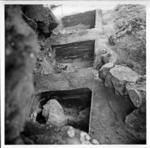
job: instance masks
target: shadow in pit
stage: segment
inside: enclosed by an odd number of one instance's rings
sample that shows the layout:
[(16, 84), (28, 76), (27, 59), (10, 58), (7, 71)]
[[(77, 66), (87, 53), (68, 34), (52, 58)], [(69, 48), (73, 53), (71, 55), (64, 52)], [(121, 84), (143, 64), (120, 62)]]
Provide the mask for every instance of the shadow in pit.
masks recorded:
[(93, 40), (87, 40), (89, 41), (85, 41), (72, 43), (52, 46), (53, 51), (55, 54), (55, 58), (57, 62), (58, 63), (67, 67), (68, 72), (70, 68), (71, 69), (78, 69), (90, 67), (93, 67), (94, 57), (94, 45), (95, 41)]
[[(65, 116), (69, 117), (67, 121), (66, 125), (70, 125), (74, 127), (75, 128), (88, 132), (89, 130), (89, 120), (91, 103), (91, 99), (92, 91), (88, 88), (78, 88), (80, 89), (67, 90), (63, 90), (51, 91), (43, 92), (39, 94), (40, 102), (40, 108), (43, 108), (43, 104), (44, 105), (51, 99), (55, 99), (60, 103), (64, 110)], [(40, 112), (37, 116), (36, 121), (42, 124), (44, 124), (46, 123), (46, 119), (42, 116), (42, 112)]]

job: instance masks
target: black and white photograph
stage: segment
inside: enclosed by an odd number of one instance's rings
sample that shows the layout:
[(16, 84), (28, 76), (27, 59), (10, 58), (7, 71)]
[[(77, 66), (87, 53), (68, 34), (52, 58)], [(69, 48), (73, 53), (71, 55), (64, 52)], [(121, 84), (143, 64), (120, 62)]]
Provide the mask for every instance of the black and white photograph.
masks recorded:
[(23, 4), (19, 1), (12, 2), (7, 0), (2, 2), (3, 8), (3, 34), (2, 44), (3, 50), (1, 61), (1, 88), (1, 128), (1, 140), (2, 148), (12, 145), (14, 146), (39, 145), (45, 146), (62, 145), (106, 145), (106, 147), (111, 147), (111, 145), (122, 145), (131, 145), (131, 148), (141, 145), (141, 148), (149, 148), (148, 136), (149, 132), (147, 126), (148, 110), (147, 102), (148, 98), (147, 91), (147, 61), (148, 56), (147, 52), (148, 48), (147, 43), (148, 11), (150, 8), (150, 3), (146, 1), (133, 0), (129, 1), (122, 0), (114, 1), (109, 0), (105, 1), (45, 1), (43, 0), (38, 2), (32, 1), (23, 1)]

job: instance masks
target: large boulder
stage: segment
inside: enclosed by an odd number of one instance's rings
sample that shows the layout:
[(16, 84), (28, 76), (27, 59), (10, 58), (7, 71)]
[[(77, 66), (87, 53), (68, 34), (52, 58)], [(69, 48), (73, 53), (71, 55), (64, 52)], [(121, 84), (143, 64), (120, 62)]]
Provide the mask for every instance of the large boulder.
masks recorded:
[(137, 83), (129, 83), (126, 85), (126, 89), (129, 96), (131, 100), (135, 107), (139, 107), (144, 103), (146, 102), (146, 84), (145, 82), (139, 83), (139, 82)]
[(66, 117), (64, 113), (64, 111), (62, 107), (58, 101), (54, 99), (52, 99), (48, 101), (43, 107), (42, 115), (47, 119), (47, 124), (49, 124), (60, 127), (61, 126), (65, 125), (66, 123)]
[(122, 95), (126, 94), (126, 90), (125, 87), (126, 83), (130, 83), (131, 82), (135, 83), (140, 77), (138, 74), (131, 69), (127, 67), (119, 65), (116, 65), (116, 66), (112, 68), (109, 72), (110, 76), (111, 74), (111, 80), (109, 81), (112, 81), (113, 87), (114, 87), (116, 91), (118, 91), (120, 95)]
[(41, 5), (24, 5), (22, 8), (24, 13), (24, 17), (25, 19), (33, 29), (37, 30), (39, 33), (47, 37), (50, 36), (50, 35), (52, 31), (57, 25), (57, 21), (55, 17), (50, 9), (45, 7)]

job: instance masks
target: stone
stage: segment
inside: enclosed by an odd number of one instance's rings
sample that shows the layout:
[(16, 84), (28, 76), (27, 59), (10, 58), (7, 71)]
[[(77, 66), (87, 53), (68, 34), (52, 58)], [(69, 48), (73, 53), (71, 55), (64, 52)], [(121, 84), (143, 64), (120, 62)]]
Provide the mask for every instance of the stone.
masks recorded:
[(42, 115), (47, 119), (47, 124), (51, 124), (55, 126), (59, 126), (58, 127), (65, 125), (66, 121), (66, 119), (63, 108), (62, 107), (58, 101), (54, 99), (52, 99), (48, 101), (43, 107)]
[(107, 54), (103, 54), (101, 58), (102, 58), (102, 62), (105, 64), (110, 62), (111, 54), (112, 53), (105, 53)]
[[(33, 29), (37, 28), (37, 31), (41, 34), (42, 34), (47, 37), (50, 36), (51, 33), (53, 29), (57, 26), (58, 22), (50, 9), (45, 7), (41, 5), (26, 5), (22, 6), (22, 8), (25, 18), (29, 18), (25, 20), (30, 24)], [(31, 25), (28, 20), (30, 19), (30, 23), (32, 19), (32, 22), (34, 22), (34, 25)], [(36, 23), (37, 25), (37, 26), (35, 25)]]
[(125, 121), (126, 124), (128, 128), (128, 131), (132, 133), (137, 139), (144, 140), (146, 139), (146, 113), (141, 112), (141, 110), (140, 109), (136, 109), (128, 115), (126, 116)]
[(142, 104), (146, 102), (146, 84), (144, 83), (129, 83), (126, 85), (126, 89), (129, 96), (131, 100), (134, 105), (134, 106), (140, 108), (138, 107), (142, 106)]
[(96, 54), (96, 57), (94, 63), (94, 67), (98, 70), (100, 70), (100, 68), (103, 68), (101, 67), (108, 63), (113, 63), (115, 65), (117, 62), (118, 58), (116, 53), (107, 47), (102, 49), (100, 49), (102, 50), (96, 49), (100, 52)]
[(68, 136), (71, 137), (71, 138), (75, 136), (75, 132), (74, 128), (70, 126), (67, 132)]
[(103, 65), (99, 71), (99, 77), (103, 79), (105, 79), (106, 76), (110, 69), (114, 67), (114, 63), (108, 63), (104, 65)]
[(80, 135), (80, 140), (82, 144), (91, 144), (89, 140), (92, 138), (85, 132), (82, 132), (81, 130)]
[(126, 89), (125, 87), (126, 83), (130, 83), (131, 82), (136, 83), (136, 81), (141, 77), (138, 74), (131, 69), (127, 67), (119, 65), (114, 65), (116, 66), (112, 68), (109, 72), (110, 76), (111, 74), (112, 79), (111, 79), (113, 86), (117, 92), (118, 91), (120, 94), (121, 95), (126, 95)]
[(110, 74), (111, 73), (108, 73), (105, 78), (105, 82), (104, 83), (105, 87), (107, 87), (112, 88), (113, 86), (111, 81), (112, 77)]
[(140, 77), (140, 75), (139, 75), (131, 69), (125, 66), (118, 65), (114, 65), (116, 66), (110, 70), (110, 72), (112, 76), (120, 81), (132, 82), (136, 82)]
[(99, 143), (96, 139), (92, 139), (91, 143), (92, 141), (92, 144), (98, 145)]
[(121, 95), (125, 95), (126, 93), (125, 86), (125, 82), (124, 81), (120, 81), (117, 79), (113, 77), (112, 77), (111, 81), (113, 86), (115, 89), (115, 94)]

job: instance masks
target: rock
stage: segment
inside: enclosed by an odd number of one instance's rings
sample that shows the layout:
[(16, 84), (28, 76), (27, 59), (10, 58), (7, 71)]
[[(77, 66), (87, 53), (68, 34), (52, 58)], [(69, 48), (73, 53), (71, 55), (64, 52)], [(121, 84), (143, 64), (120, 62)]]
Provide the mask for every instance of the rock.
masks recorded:
[(104, 83), (105, 87), (113, 88), (113, 85), (111, 81), (112, 77), (110, 74), (111, 73), (108, 73), (105, 78), (105, 82)]
[(75, 132), (74, 128), (70, 126), (67, 132), (68, 136), (72, 138), (75, 136)]
[(106, 76), (110, 69), (114, 67), (114, 63), (108, 63), (104, 65), (103, 65), (99, 71), (99, 77), (103, 79), (105, 79)]
[(98, 145), (99, 143), (96, 139), (92, 139), (91, 143), (92, 141), (92, 144)]
[(126, 91), (125, 86), (126, 82), (124, 81), (120, 81), (117, 79), (113, 77), (112, 76), (111, 81), (113, 86), (115, 90), (115, 94), (126, 95)]
[(94, 62), (94, 69), (95, 67), (98, 71), (102, 66), (104, 64), (102, 59), (103, 55), (107, 54), (108, 50), (107, 52), (107, 48), (106, 50), (105, 47), (103, 47), (99, 48), (99, 42), (101, 41), (97, 40), (95, 41), (96, 43), (94, 44), (98, 44), (94, 46), (98, 46), (98, 50), (97, 48), (98, 53), (96, 53), (96, 56)]
[(116, 91), (118, 91), (120, 95), (124, 95), (126, 94), (126, 90), (125, 87), (126, 83), (130, 83), (131, 82), (135, 83), (139, 78), (140, 76), (135, 72), (129, 68), (124, 66), (118, 65), (116, 65), (116, 66), (112, 68), (109, 72), (109, 74), (110, 74), (112, 78), (111, 79), (113, 86), (114, 87)]
[(144, 102), (145, 104), (146, 98), (146, 84), (144, 83), (129, 83), (126, 85), (126, 89), (129, 96), (131, 100), (135, 107), (140, 107)]
[(32, 22), (34, 22), (34, 24), (37, 24), (37, 27), (36, 26), (36, 25), (31, 25), (31, 23), (28, 24), (32, 26), (30, 27), (36, 28), (39, 33), (42, 34), (47, 37), (48, 35), (49, 37), (52, 31), (57, 25), (57, 21), (55, 17), (49, 8), (47, 8), (41, 5), (26, 5), (22, 6), (22, 8), (25, 18), (28, 18), (27, 22), (29, 22), (28, 20), (30, 19), (30, 23), (32, 19)]
[(102, 62), (105, 64), (109, 62), (110, 62), (111, 54), (109, 53), (105, 53), (107, 54), (103, 54), (101, 58), (102, 58)]
[(94, 67), (98, 70), (103, 66), (108, 63), (113, 63), (114, 65), (117, 61), (118, 60), (117, 55), (115, 52), (108, 48), (101, 50), (100, 51), (96, 56), (94, 63)]
[(112, 76), (120, 81), (135, 82), (139, 79), (140, 76), (135, 72), (131, 69), (127, 67), (119, 65), (115, 65), (115, 67), (110, 70), (110, 72)]
[(51, 124), (55, 126), (59, 126), (57, 127), (65, 125), (66, 121), (66, 119), (63, 108), (62, 107), (57, 100), (53, 99), (49, 100), (43, 107), (43, 111), (42, 114), (47, 120), (47, 124)]
[(116, 64), (116, 63), (118, 59), (117, 55), (113, 50), (109, 49), (106, 54), (103, 55), (102, 58), (103, 63), (105, 64), (110, 62), (111, 63)]
[(80, 135), (80, 142), (83, 144), (91, 144), (90, 141), (91, 138), (86, 132), (82, 132), (81, 130)]
[(137, 139), (144, 140), (146, 139), (146, 113), (141, 112), (141, 110), (139, 109), (137, 109), (135, 110), (127, 116), (126, 117), (125, 122), (128, 127), (128, 131), (134, 135)]

